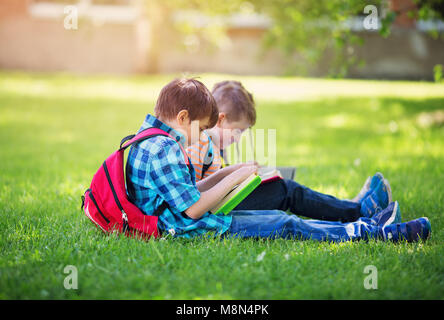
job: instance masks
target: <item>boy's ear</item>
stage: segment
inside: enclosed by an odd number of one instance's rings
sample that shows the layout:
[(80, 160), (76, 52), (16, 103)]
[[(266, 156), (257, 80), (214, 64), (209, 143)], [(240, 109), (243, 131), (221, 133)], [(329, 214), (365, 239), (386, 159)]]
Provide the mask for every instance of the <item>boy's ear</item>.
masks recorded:
[(188, 121), (189, 123), (189, 115), (187, 110), (182, 110), (177, 114), (176, 119), (179, 125), (182, 125)]
[(225, 119), (226, 121), (226, 114), (224, 112), (220, 112), (218, 116), (218, 118), (217, 125), (221, 125), (221, 124)]

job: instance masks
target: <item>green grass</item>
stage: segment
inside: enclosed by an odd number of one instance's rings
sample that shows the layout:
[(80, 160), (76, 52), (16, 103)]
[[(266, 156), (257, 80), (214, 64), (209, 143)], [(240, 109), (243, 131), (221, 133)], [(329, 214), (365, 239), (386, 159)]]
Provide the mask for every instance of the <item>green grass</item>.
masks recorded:
[[(104, 158), (116, 149), (122, 137), (137, 130), (148, 112), (152, 112), (158, 91), (175, 75), (119, 77), (13, 73), (2, 72), (0, 79), (0, 299), (444, 299), (444, 293), (444, 141), (444, 127), (440, 124), (421, 127), (418, 116), (444, 109), (444, 85), (428, 83), (257, 77), (237, 77), (256, 96), (258, 115), (257, 128), (277, 128), (277, 164), (297, 166), (297, 181), (312, 188), (343, 198), (354, 197), (368, 175), (380, 170), (390, 180), (394, 199), (400, 202), (404, 221), (427, 215), (432, 223), (432, 237), (427, 243), (397, 244), (371, 241), (333, 244), (308, 241), (262, 240), (172, 239), (144, 242), (119, 236), (103, 236), (80, 210), (80, 197)], [(378, 290), (366, 290), (363, 285), (366, 265), (375, 265), (378, 271)], [(68, 264), (78, 268), (78, 290), (66, 290), (63, 285), (66, 275), (63, 271)], [(200, 79), (210, 87), (216, 81), (234, 76), (207, 74)], [(265, 252), (263, 259), (256, 259)]]

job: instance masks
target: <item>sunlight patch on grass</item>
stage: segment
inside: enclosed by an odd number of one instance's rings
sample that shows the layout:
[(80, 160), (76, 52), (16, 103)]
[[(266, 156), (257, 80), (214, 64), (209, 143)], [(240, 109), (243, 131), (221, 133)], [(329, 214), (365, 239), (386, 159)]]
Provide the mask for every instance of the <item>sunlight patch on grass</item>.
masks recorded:
[[(444, 98), (444, 84), (421, 82), (392, 81), (356, 80), (323, 79), (290, 77), (286, 78), (267, 76), (258, 77), (221, 74), (204, 73), (196, 75), (185, 75), (189, 76), (196, 76), (211, 90), (215, 83), (229, 79), (235, 79), (242, 82), (245, 87), (254, 94), (255, 100), (276, 101), (298, 101), (322, 99), (334, 97), (364, 97), (368, 98), (383, 97), (398, 97), (416, 99), (421, 99), (425, 96), (432, 98)], [(66, 97), (87, 98), (96, 98), (150, 102), (155, 101), (162, 87), (175, 78), (183, 76), (180, 74), (167, 74), (154, 77), (142, 76), (123, 77), (115, 76), (104, 77), (87, 75), (79, 76), (67, 74), (60, 75), (44, 74), (28, 74), (9, 72), (0, 72), (0, 91), (5, 93), (26, 96), (44, 97), (53, 99)]]
[(324, 117), (324, 126), (328, 128), (361, 128), (365, 126), (365, 122), (362, 117), (348, 113), (339, 113), (330, 116)]
[(432, 97), (444, 97), (444, 84), (438, 84), (422, 82), (392, 81), (352, 80), (336, 80), (324, 79), (302, 78), (253, 77), (235, 77), (240, 79), (246, 88), (253, 91), (256, 98), (262, 100), (295, 101), (334, 97), (364, 97), (368, 98), (377, 97), (399, 97), (416, 99), (420, 99), (425, 96)]
[(43, 76), (38, 80), (17, 75), (5, 78), (4, 75), (0, 74), (0, 88), (4, 93), (12, 94), (50, 99), (55, 99), (75, 97), (77, 99), (85, 99), (92, 98), (107, 99), (141, 101), (155, 101), (161, 89), (169, 80), (166, 79), (165, 83), (134, 83), (127, 78), (123, 78), (95, 79), (91, 76), (84, 76), (83, 79), (67, 76), (56, 81), (52, 81), (50, 76)]
[[(299, 144), (292, 146), (291, 151), (300, 156), (308, 155), (312, 152), (313, 148), (309, 145), (304, 143), (299, 143)], [(279, 152), (277, 155), (278, 158), (279, 154)], [(278, 163), (280, 162), (278, 161), (277, 161)]]

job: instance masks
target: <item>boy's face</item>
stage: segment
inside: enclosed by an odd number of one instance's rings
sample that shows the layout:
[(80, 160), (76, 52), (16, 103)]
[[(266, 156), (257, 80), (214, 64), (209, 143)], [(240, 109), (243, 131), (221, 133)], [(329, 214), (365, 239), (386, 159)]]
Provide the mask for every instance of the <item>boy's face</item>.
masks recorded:
[(191, 121), (189, 131), (189, 145), (197, 143), (199, 140), (203, 131), (209, 128), (210, 119), (211, 118), (207, 117), (202, 120), (195, 120)]
[(233, 143), (238, 142), (243, 132), (251, 126), (248, 120), (243, 118), (237, 121), (228, 121), (224, 113), (220, 113), (218, 122), (214, 128), (218, 137), (215, 142), (219, 144), (219, 149), (224, 149)]
[(210, 121), (210, 116), (200, 120), (190, 120), (188, 113), (185, 109), (179, 112), (179, 113), (173, 126), (174, 129), (180, 132), (185, 135), (186, 139), (185, 145), (186, 147), (193, 144), (197, 142), (200, 138), (201, 133), (208, 128)]

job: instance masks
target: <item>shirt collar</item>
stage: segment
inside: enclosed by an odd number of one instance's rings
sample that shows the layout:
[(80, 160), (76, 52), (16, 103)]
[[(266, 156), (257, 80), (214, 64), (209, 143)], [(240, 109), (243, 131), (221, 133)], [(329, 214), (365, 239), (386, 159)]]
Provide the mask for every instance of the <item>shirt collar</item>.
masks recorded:
[(139, 131), (139, 132), (145, 129), (153, 127), (156, 128), (160, 129), (168, 133), (178, 142), (182, 144), (182, 146), (185, 146), (186, 136), (181, 133), (175, 130), (154, 116), (150, 114), (147, 114), (147, 115)]

